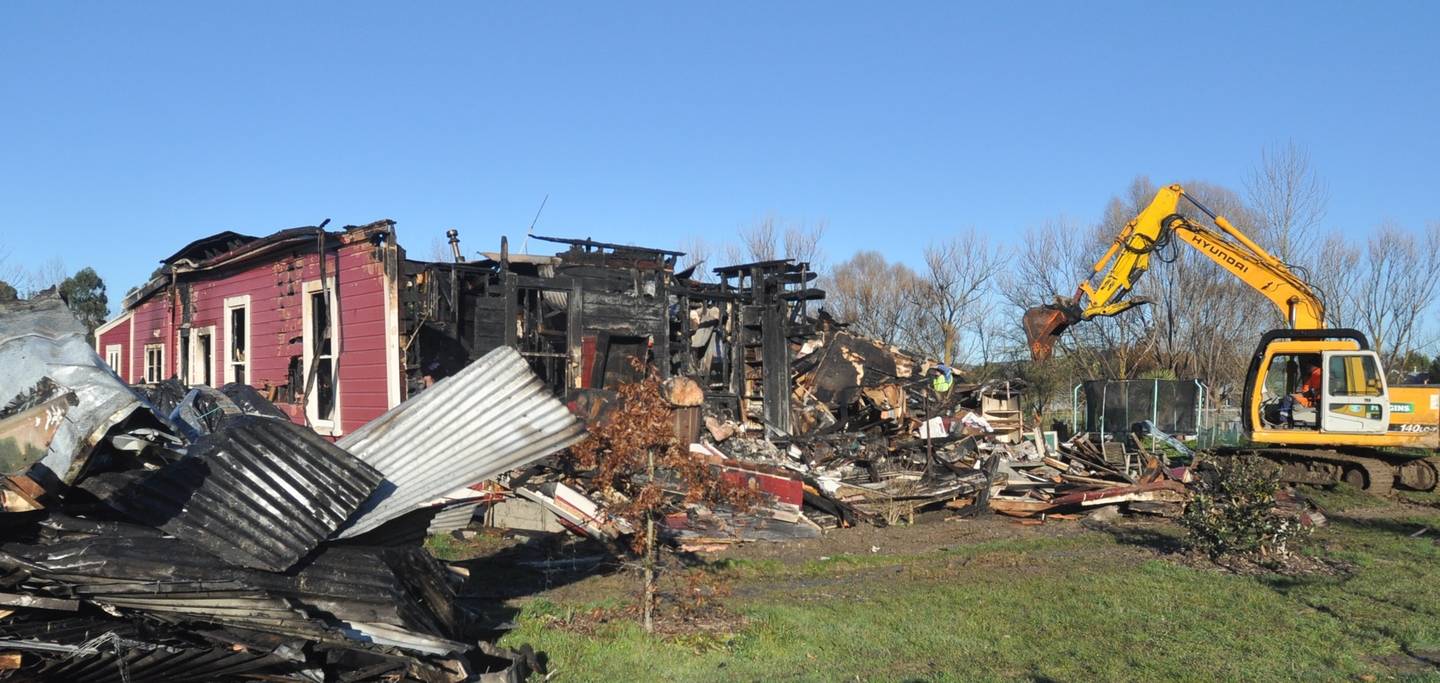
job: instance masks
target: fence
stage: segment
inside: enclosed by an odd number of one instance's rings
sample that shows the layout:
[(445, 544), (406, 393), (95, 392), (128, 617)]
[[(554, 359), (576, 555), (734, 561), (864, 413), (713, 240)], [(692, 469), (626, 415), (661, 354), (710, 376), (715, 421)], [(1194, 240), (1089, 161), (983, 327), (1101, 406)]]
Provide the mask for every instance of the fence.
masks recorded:
[(1206, 408), (1201, 410), (1201, 426), (1196, 436), (1196, 447), (1203, 450), (1219, 447), (1244, 445), (1245, 441), (1241, 419), (1240, 409), (1232, 407), (1214, 408)]
[[(1177, 435), (1194, 435), (1203, 430), (1205, 387), (1197, 380), (1186, 381), (1151, 379), (1147, 380), (1091, 380), (1076, 385), (1072, 391), (1072, 426), (1075, 430), (1096, 433), (1117, 433), (1129, 431), (1134, 424), (1148, 420), (1162, 431)], [(1081, 420), (1081, 398), (1084, 394), (1083, 431)]]

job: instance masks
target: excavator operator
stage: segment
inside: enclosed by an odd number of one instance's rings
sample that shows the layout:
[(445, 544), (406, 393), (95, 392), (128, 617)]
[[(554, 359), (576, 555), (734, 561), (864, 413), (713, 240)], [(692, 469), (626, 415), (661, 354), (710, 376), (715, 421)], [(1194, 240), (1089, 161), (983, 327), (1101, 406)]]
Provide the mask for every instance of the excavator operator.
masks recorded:
[(1282, 418), (1287, 426), (1294, 427), (1297, 422), (1296, 406), (1300, 407), (1298, 422), (1305, 426), (1314, 426), (1316, 418), (1315, 411), (1319, 403), (1322, 381), (1321, 356), (1306, 353), (1300, 360), (1300, 375), (1304, 379), (1297, 392), (1286, 395), (1281, 401), (1280, 410)]

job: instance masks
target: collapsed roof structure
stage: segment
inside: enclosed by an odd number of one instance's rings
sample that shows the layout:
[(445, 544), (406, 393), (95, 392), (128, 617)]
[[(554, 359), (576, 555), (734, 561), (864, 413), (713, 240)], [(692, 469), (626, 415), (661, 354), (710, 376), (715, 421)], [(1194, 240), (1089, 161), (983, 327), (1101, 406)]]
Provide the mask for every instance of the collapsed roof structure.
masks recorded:
[[(511, 348), (500, 348), (357, 432), (350, 443), (335, 444), (297, 424), (246, 385), (185, 388), (176, 381), (135, 390), (109, 371), (88, 345), (84, 329), (57, 297), (0, 304), (0, 367), (8, 368), (0, 393), (0, 442), (7, 453), (0, 476), (0, 607), (0, 650), (23, 653), (18, 664), (26, 675), (61, 680), (214, 680), (238, 675), (287, 680), (524, 680), (526, 659), (498, 659), (454, 594), (460, 577), (417, 545), (420, 537), (386, 528), (407, 526), (413, 514), (463, 506), (467, 523), (481, 492), (453, 494), (457, 486), (535, 461), (582, 438), (584, 429)], [(464, 403), (465, 421), (433, 408), (461, 395), (486, 398)]]

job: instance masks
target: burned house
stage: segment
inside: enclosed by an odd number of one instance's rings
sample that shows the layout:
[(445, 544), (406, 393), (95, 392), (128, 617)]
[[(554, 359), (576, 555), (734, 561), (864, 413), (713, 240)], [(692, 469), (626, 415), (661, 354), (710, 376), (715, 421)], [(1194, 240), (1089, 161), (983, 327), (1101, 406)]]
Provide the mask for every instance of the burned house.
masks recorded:
[(259, 238), (226, 231), (193, 242), (163, 260), (157, 275), (125, 298), (123, 312), (96, 331), (96, 350), (127, 383), (152, 384), (174, 377), (187, 384), (249, 383), (292, 418), (327, 436), (339, 438), (498, 347), (514, 347), (558, 397), (614, 387), (645, 372), (698, 377), (717, 411), (785, 433), (790, 429), (791, 359), (811, 332), (806, 302), (824, 298), (806, 264), (785, 260), (716, 268), (718, 282), (702, 282), (674, 268), (681, 252), (579, 239), (531, 237), (558, 250), (551, 254), (511, 253), (503, 237), (498, 250), (465, 260), (452, 230), (453, 261), (410, 260), (397, 242), (393, 220), (330, 231), (320, 227), (293, 228)]
[(401, 328), (415, 331), (415, 343), (407, 348), (406, 365), (430, 368), (440, 376), (500, 345), (515, 347), (558, 394), (588, 396), (654, 371), (664, 378), (683, 374), (699, 381), (714, 412), (786, 433), (790, 430), (791, 359), (813, 332), (806, 304), (825, 295), (810, 285), (816, 277), (806, 264), (786, 259), (716, 268), (717, 283), (696, 280), (693, 269), (674, 271), (680, 252), (580, 239), (533, 237), (537, 241), (566, 247), (553, 255), (511, 253), (504, 239), (499, 252), (482, 252), (482, 261), (445, 263), (405, 262)]
[(402, 336), (398, 327), (399, 265), (402, 253), (394, 241), (393, 221), (384, 220), (331, 232), (321, 227), (292, 228), (259, 238), (227, 231), (192, 242), (162, 261), (162, 269), (154, 278), (125, 297), (123, 313), (96, 331), (97, 352), (127, 383), (153, 384), (174, 376), (186, 384), (215, 385), (236, 381), (256, 387), (295, 421), (308, 424), (323, 435), (337, 437), (355, 429), (403, 401)]
[(445, 376), (496, 347), (507, 346), (517, 349), (559, 395), (577, 389), (615, 385), (644, 371), (633, 366), (632, 359), (667, 376), (670, 371), (671, 311), (670, 289), (674, 281), (674, 265), (681, 252), (584, 240), (534, 237), (538, 241), (568, 247), (554, 255), (512, 254), (503, 238), (500, 251), (482, 253), (479, 260), (442, 263), (407, 261), (403, 266), (401, 325), (414, 339), (406, 348), (406, 364), (436, 378)]

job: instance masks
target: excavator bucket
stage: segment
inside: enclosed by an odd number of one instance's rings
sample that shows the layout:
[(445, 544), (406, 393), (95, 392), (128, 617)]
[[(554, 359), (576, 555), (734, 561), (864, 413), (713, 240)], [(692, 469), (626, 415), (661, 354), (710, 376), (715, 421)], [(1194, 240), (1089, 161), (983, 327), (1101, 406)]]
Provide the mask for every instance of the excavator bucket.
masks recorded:
[(1038, 361), (1047, 359), (1052, 355), (1054, 346), (1062, 332), (1079, 319), (1075, 314), (1053, 304), (1028, 308), (1022, 319), (1022, 324), (1033, 359)]

